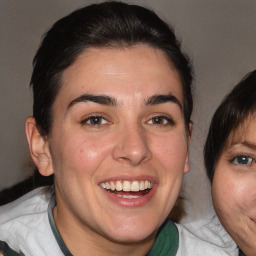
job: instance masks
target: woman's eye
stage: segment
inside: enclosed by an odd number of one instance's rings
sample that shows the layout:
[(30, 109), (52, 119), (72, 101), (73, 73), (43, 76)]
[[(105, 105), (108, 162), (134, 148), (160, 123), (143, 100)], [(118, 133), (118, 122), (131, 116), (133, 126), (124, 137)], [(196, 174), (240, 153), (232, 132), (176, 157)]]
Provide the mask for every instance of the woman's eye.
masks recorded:
[(104, 117), (95, 115), (96, 116), (91, 116), (83, 120), (82, 123), (84, 125), (99, 126), (107, 123), (107, 121)]
[(234, 164), (239, 165), (249, 165), (254, 164), (252, 163), (256, 161), (252, 158), (252, 157), (244, 155), (240, 155), (235, 157), (230, 161)]
[(154, 117), (149, 120), (149, 124), (160, 125), (174, 125), (174, 121), (170, 118), (166, 116), (156, 116)]

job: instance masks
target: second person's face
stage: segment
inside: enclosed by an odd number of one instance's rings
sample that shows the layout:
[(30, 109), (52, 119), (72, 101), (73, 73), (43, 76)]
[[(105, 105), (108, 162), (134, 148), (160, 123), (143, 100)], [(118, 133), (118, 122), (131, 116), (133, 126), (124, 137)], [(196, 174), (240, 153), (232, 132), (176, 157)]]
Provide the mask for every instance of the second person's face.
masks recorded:
[(82, 53), (72, 66), (65, 71), (63, 77), (63, 85), (56, 99), (53, 109), (53, 124), (49, 142), (55, 179), (57, 204), (56, 219), (59, 227), (66, 226), (75, 227), (80, 234), (88, 235), (92, 239), (99, 237), (105, 237), (113, 241), (130, 242), (137, 242), (145, 239), (156, 231), (167, 217), (175, 202), (179, 192), (183, 175), (188, 169), (188, 137), (184, 121), (182, 87), (179, 74), (162, 51), (141, 45), (136, 47), (124, 48), (91, 48)]
[(233, 140), (235, 142), (229, 144), (224, 150), (217, 164), (214, 176), (212, 189), (213, 201), (216, 212), (222, 224), (246, 255), (256, 255), (256, 161), (256, 118), (254, 117), (246, 122), (242, 129), (238, 131)]

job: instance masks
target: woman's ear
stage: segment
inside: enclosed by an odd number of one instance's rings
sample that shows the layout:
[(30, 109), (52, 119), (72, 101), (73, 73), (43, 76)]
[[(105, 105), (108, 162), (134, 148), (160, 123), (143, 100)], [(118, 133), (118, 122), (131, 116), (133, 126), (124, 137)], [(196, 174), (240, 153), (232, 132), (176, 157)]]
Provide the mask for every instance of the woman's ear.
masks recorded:
[(49, 143), (47, 137), (42, 136), (39, 131), (36, 124), (35, 118), (29, 116), (26, 120), (25, 128), (27, 140), (29, 145), (30, 153), (33, 161), (37, 167), (41, 175), (46, 176), (53, 174), (52, 161), (52, 160), (49, 148)]
[(188, 149), (185, 161), (184, 172), (183, 171), (184, 174), (189, 172), (190, 171), (189, 156), (189, 151)]
[(188, 133), (188, 142), (189, 144), (191, 139), (193, 128), (193, 122), (191, 121), (189, 122)]
[(187, 154), (185, 162), (184, 173), (188, 173), (190, 169), (189, 158), (189, 146), (191, 139), (192, 132), (193, 126), (192, 121), (190, 121), (187, 134), (187, 139), (188, 143), (187, 148)]

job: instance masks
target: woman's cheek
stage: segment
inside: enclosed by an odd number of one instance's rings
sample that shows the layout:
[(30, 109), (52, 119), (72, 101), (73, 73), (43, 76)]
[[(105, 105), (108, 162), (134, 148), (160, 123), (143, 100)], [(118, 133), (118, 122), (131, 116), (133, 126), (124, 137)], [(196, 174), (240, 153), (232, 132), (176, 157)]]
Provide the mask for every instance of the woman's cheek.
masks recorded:
[(97, 139), (97, 140), (89, 138), (86, 139), (82, 138), (78, 138), (76, 143), (74, 140), (69, 143), (73, 146), (72, 147), (69, 151), (68, 149), (65, 154), (67, 159), (71, 157), (75, 161), (70, 161), (68, 162), (73, 163), (76, 165), (76, 169), (81, 169), (82, 173), (83, 172), (87, 170), (92, 170), (98, 166), (105, 159), (109, 153), (111, 147), (111, 143), (107, 140), (107, 141), (103, 139)]
[(176, 158), (180, 159), (182, 157), (182, 153), (184, 156), (187, 152), (187, 142), (185, 136), (181, 134), (175, 134), (171, 135), (164, 137), (161, 138), (161, 142), (160, 140), (156, 138), (156, 152), (158, 153), (159, 157), (168, 162), (169, 161), (173, 161), (170, 159), (174, 159)]

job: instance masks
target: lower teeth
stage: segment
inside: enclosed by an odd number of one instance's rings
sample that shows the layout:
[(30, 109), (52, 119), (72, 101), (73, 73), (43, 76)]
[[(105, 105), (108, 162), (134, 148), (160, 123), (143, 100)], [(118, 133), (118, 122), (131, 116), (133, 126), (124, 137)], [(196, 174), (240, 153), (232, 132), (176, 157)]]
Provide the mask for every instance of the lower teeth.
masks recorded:
[(115, 194), (116, 196), (127, 199), (135, 199), (140, 197), (142, 196), (129, 195), (125, 195)]

